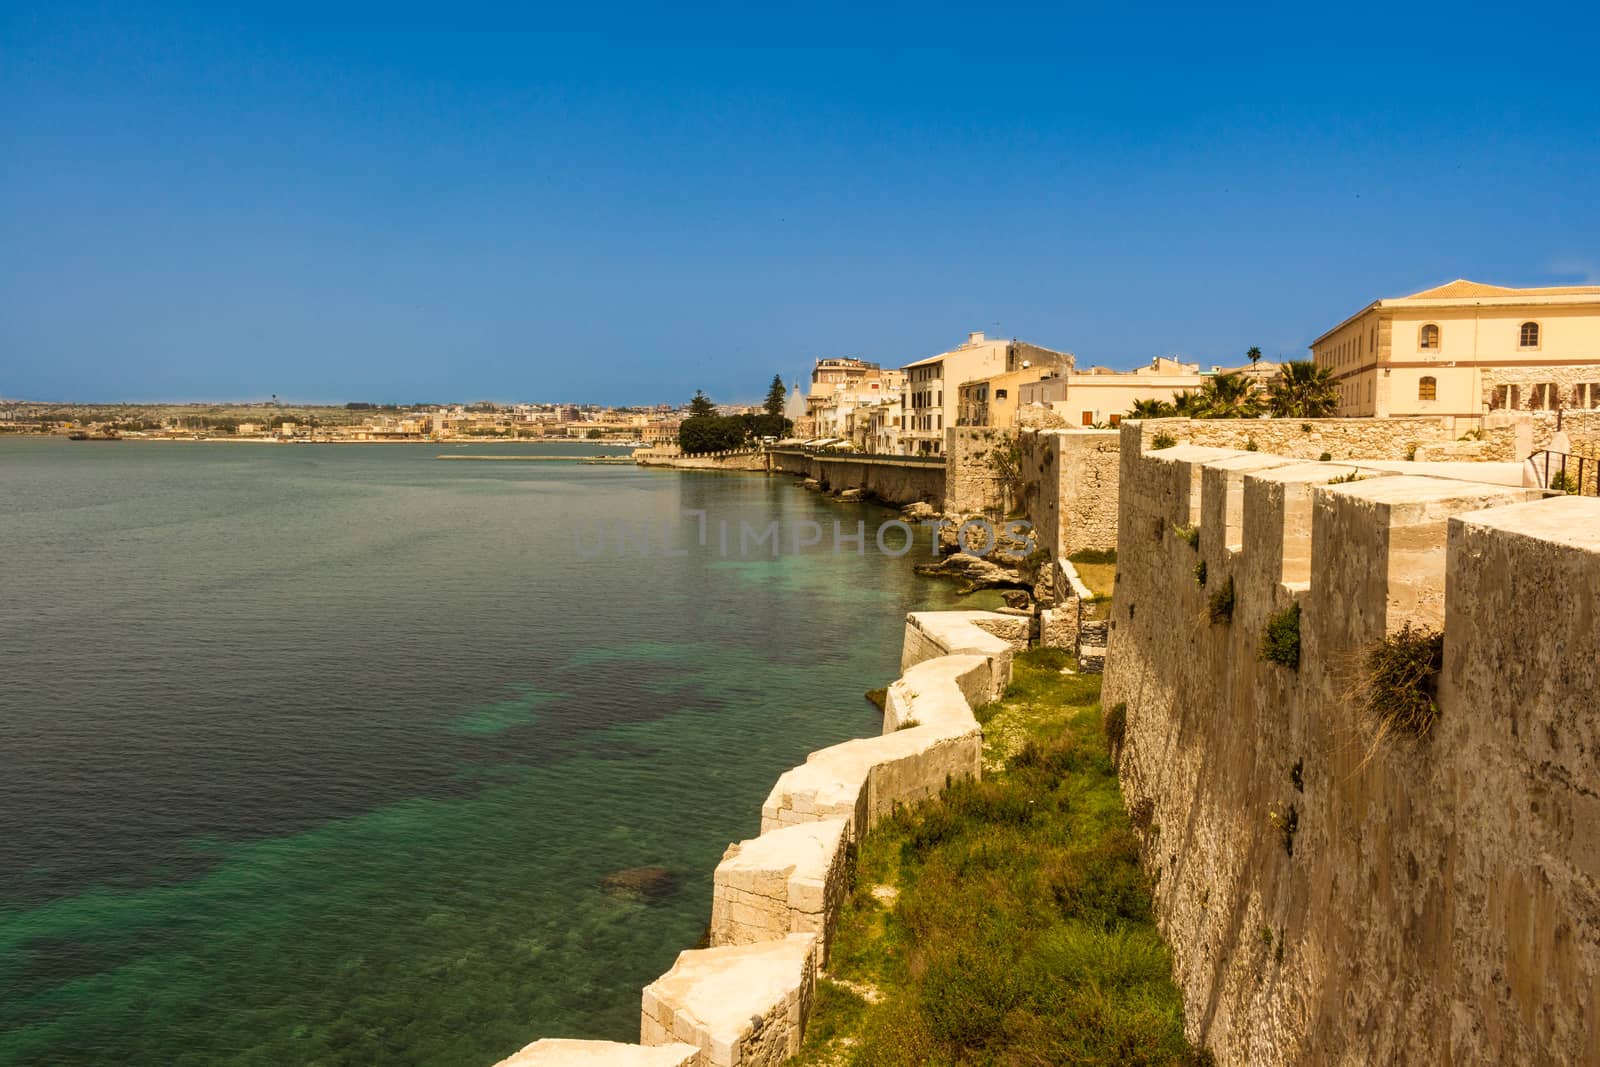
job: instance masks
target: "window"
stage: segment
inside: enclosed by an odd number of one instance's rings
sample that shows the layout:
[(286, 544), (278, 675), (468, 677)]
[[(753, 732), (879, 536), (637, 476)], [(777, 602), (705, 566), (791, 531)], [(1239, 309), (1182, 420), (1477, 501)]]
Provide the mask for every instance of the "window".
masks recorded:
[(1120, 426), (1120, 421), (1121, 415), (1113, 413), (1109, 417), (1110, 426), (1114, 428)]
[(1419, 348), (1425, 350), (1436, 350), (1440, 348), (1440, 331), (1438, 326), (1434, 324), (1427, 324), (1420, 328)]
[(1082, 426), (1093, 426), (1093, 411), (1083, 411), (1081, 414)]
[(1437, 399), (1437, 382), (1435, 377), (1425, 376), (1420, 379), (1418, 387), (1418, 399), (1430, 401)]
[(1538, 348), (1540, 344), (1540, 327), (1538, 323), (1529, 321), (1522, 324), (1520, 330), (1519, 347), (1524, 348)]
[(1585, 406), (1591, 409), (1600, 409), (1600, 383), (1592, 382), (1587, 384), (1587, 403)]
[(1008, 390), (1004, 389), (997, 389), (995, 393), (995, 399), (1006, 399), (1008, 395)]
[(1556, 383), (1537, 383), (1532, 388), (1530, 408), (1534, 410), (1553, 410), (1557, 405), (1558, 394)]

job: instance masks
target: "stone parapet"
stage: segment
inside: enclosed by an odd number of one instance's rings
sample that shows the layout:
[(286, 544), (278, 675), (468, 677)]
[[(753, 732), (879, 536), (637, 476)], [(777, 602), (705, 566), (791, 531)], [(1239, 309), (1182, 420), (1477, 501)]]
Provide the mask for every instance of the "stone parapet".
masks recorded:
[(715, 872), (710, 937), (711, 946), (736, 945), (778, 939), (793, 933), (817, 934), (819, 963), (826, 963), (836, 919), (846, 891), (849, 832), (849, 820), (838, 818), (786, 826), (729, 847)]
[(671, 969), (642, 991), (641, 1042), (646, 1045), (687, 1044), (699, 1049), (703, 1067), (766, 1067), (778, 1064), (798, 1053), (814, 998), (817, 963), (817, 937), (805, 932), (765, 942), (681, 952)]
[(621, 1042), (546, 1038), (532, 1043), (517, 1053), (499, 1062), (495, 1067), (699, 1067), (702, 1062), (700, 1050), (692, 1045), (675, 1043), (652, 1046), (627, 1044)]

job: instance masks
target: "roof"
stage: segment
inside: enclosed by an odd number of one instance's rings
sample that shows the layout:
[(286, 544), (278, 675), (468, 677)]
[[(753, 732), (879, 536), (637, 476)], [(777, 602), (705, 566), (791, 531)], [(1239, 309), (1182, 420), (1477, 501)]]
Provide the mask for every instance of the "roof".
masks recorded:
[(1600, 295), (1600, 285), (1516, 288), (1476, 282), (1465, 279), (1457, 279), (1443, 285), (1411, 294), (1400, 299), (1412, 300), (1429, 299), (1465, 299), (1487, 297), (1557, 296), (1574, 295)]

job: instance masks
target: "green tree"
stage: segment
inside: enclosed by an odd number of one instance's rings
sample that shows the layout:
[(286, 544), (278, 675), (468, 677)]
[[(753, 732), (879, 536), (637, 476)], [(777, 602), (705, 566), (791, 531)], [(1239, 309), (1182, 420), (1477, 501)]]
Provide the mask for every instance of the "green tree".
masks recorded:
[(786, 401), (786, 391), (780, 376), (775, 375), (770, 386), (763, 406), (766, 415), (782, 417)]
[(1278, 375), (1268, 385), (1268, 400), (1273, 416), (1285, 418), (1318, 418), (1332, 416), (1338, 407), (1337, 386), (1329, 369), (1318, 365), (1312, 361), (1289, 361), (1281, 365)]
[(596, 428), (592, 428), (587, 431), (585, 435), (587, 439), (593, 440), (601, 438), (602, 434), (600, 430)]
[(1254, 371), (1262, 357), (1262, 353), (1259, 347), (1253, 346), (1247, 350), (1247, 357)]
[(716, 406), (701, 390), (697, 390), (689, 405), (689, 416), (694, 417), (707, 417), (716, 415)]
[(734, 416), (696, 415), (684, 419), (679, 428), (678, 441), (680, 447), (685, 454), (695, 454), (730, 450), (738, 448), (745, 444), (748, 437), (748, 430), (742, 418)]
[(1263, 411), (1263, 398), (1254, 380), (1242, 372), (1216, 374), (1208, 379), (1200, 391), (1196, 400), (1199, 418), (1244, 418), (1258, 416)]
[(1184, 390), (1174, 394), (1173, 405), (1174, 414), (1181, 417), (1197, 418), (1202, 416), (1203, 406), (1201, 393), (1191, 390)]
[(1137, 419), (1154, 419), (1172, 417), (1179, 413), (1172, 402), (1152, 398), (1137, 400), (1129, 411), (1127, 417)]

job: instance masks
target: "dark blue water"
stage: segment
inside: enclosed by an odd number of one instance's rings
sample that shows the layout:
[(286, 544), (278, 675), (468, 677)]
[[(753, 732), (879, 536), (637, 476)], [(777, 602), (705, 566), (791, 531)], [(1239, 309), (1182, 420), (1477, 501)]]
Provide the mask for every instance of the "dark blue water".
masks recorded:
[[(895, 676), (903, 612), (951, 602), (945, 590), (910, 575), (913, 561), (814, 549), (776, 559), (699, 547), (686, 508), (737, 525), (881, 521), (881, 510), (826, 502), (783, 479), (558, 463), (443, 462), (436, 454), (551, 454), (562, 446), (278, 445), (0, 440), (0, 1064), (488, 1064), (537, 1036), (636, 1037), (639, 990), (700, 936), (709, 915), (710, 873), (727, 842), (757, 832), (760, 802), (776, 776), (811, 749), (879, 728), (861, 692)], [(658, 898), (618, 894), (599, 885), (615, 869), (665, 865), (677, 880)], [(637, 527), (618, 552), (616, 529), (651, 521), (648, 551)], [(670, 527), (685, 555), (664, 556), (659, 532)]]

